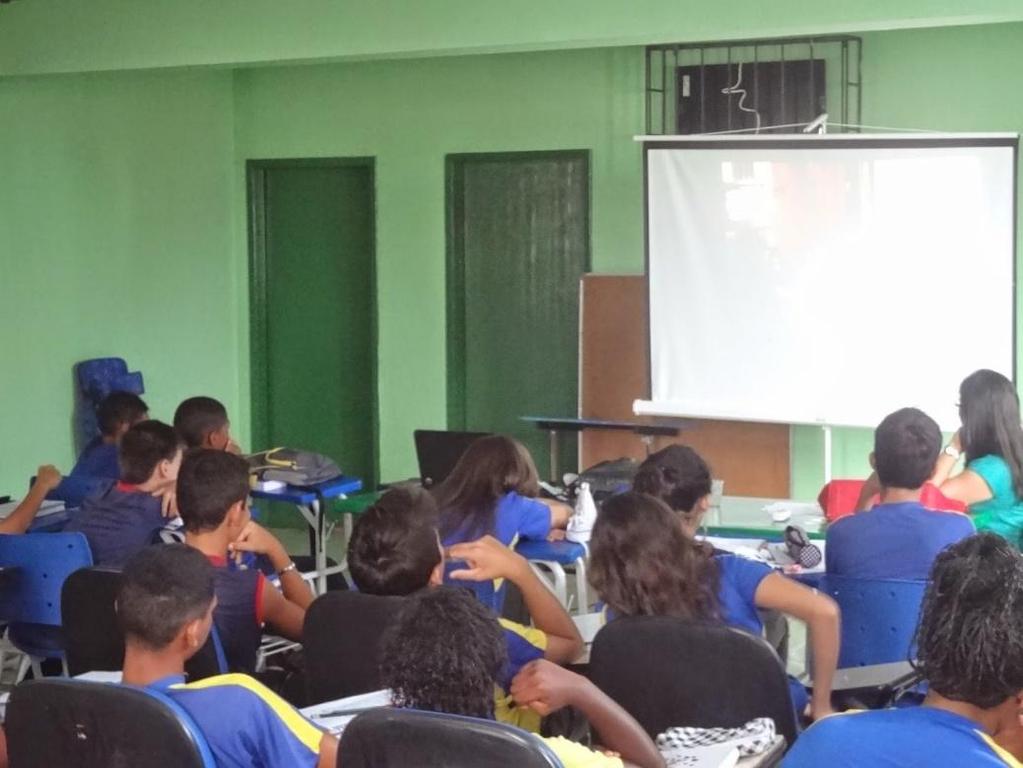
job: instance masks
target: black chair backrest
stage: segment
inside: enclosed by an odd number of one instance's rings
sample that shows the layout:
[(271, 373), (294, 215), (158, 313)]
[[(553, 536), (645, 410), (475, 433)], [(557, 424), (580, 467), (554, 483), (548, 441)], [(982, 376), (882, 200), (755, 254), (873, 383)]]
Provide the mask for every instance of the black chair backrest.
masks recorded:
[(91, 567), (77, 570), (65, 580), (62, 590), (61, 607), (68, 671), (72, 676), (91, 671), (113, 671), (122, 669), (124, 654), (124, 641), (116, 619), (115, 603), (122, 576), (118, 570), (99, 567)]
[(402, 598), (368, 595), (355, 592), (326, 592), (315, 600), (307, 611), (304, 623), (303, 642), (306, 671), (308, 703), (313, 704), (381, 689), (378, 666), (378, 649), (382, 635), (394, 619), (403, 604)]
[(428, 488), (438, 485), (448, 477), (462, 455), (475, 440), (490, 434), (483, 432), (467, 432), (440, 430), (415, 430), (413, 434), (422, 485)]
[(798, 732), (786, 674), (776, 654), (762, 639), (724, 625), (667, 617), (641, 617), (618, 618), (608, 623), (595, 637), (591, 652), (590, 671), (593, 682), (632, 715), (653, 738), (672, 726), (711, 727), (738, 727), (757, 717), (772, 717), (778, 733), (792, 745)]
[[(68, 670), (72, 676), (91, 671), (116, 671), (122, 669), (124, 656), (124, 638), (117, 620), (115, 603), (121, 580), (120, 572), (110, 568), (91, 567), (77, 570), (64, 581), (61, 597), (61, 613), (65, 639)], [(188, 679), (193, 682), (226, 672), (226, 667), (222, 668), (218, 660), (212, 633), (206, 643), (186, 664)]]
[(6, 712), (5, 727), (10, 765), (20, 768), (135, 768), (141, 766), (172, 766), (176, 768), (203, 768), (214, 765), (209, 750), (201, 736), (187, 725), (181, 712), (145, 691), (131, 687), (53, 678), (24, 682), (13, 690)]
[(355, 718), (345, 729), (338, 754), (338, 766), (345, 768), (405, 768), (410, 765), (419, 768), (561, 768), (562, 764), (548, 747), (536, 736), (520, 729), (492, 721), (427, 712), (384, 708), (368, 711)]

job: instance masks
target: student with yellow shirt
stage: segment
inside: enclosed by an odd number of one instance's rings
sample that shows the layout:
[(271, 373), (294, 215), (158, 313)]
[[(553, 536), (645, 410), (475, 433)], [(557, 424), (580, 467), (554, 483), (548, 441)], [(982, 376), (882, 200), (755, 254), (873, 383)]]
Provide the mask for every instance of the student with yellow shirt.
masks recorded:
[[(501, 631), (485, 607), (464, 590), (444, 586), (409, 597), (385, 638), (381, 658), (381, 681), (390, 689), (396, 706), (489, 719), (494, 718), (493, 688), (508, 659)], [(566, 768), (620, 768), (627, 765), (642, 768), (664, 768), (664, 762), (648, 735), (632, 717), (584, 677), (541, 659), (530, 663), (517, 674), (510, 688), (517, 704), (545, 715), (571, 705), (588, 719), (597, 742), (610, 753), (595, 751), (561, 737), (544, 739)]]

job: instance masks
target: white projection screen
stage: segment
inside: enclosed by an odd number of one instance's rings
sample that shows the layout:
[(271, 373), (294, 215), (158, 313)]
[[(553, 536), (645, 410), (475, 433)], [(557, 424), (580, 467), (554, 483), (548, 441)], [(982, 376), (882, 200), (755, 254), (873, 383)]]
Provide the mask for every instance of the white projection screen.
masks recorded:
[(889, 412), (909, 404), (926, 410), (948, 431), (958, 426), (958, 384), (972, 370), (991, 367), (1014, 379), (1015, 339), (1015, 135), (944, 135), (934, 138), (888, 136), (690, 139), (645, 143), (647, 264), (649, 282), (650, 400), (635, 402), (636, 413), (804, 424), (873, 427)]

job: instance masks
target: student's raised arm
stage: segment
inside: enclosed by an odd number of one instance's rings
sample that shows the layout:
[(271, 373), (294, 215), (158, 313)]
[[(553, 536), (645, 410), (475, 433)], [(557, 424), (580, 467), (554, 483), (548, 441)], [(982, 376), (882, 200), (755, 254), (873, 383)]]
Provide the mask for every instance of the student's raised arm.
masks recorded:
[(256, 523), (250, 521), (236, 540), (230, 544), (230, 553), (251, 552), (265, 555), (280, 578), (281, 592), (270, 586), (263, 590), (261, 610), (264, 620), (283, 636), (297, 642), (301, 641), (306, 610), (314, 598), (310, 587), (294, 567), (290, 557), (278, 539)]
[(35, 481), (32, 485), (27, 495), (9, 516), (0, 521), (0, 534), (17, 534), (24, 533), (32, 523), (48, 493), (58, 486), (62, 479), (61, 472), (55, 467), (51, 465), (45, 465), (38, 468)]
[(535, 627), (547, 635), (548, 643), (544, 655), (546, 659), (559, 663), (571, 663), (581, 655), (583, 648), (582, 638), (576, 625), (552, 592), (543, 584), (524, 558), (491, 536), (486, 536), (475, 541), (452, 546), (447, 553), (451, 559), (465, 562), (467, 567), (452, 571), (449, 578), (468, 581), (487, 581), (504, 578), (516, 585), (522, 594), (524, 603)]
[(600, 745), (604, 748), (618, 753), (627, 765), (642, 768), (663, 768), (665, 764), (653, 741), (631, 715), (584, 677), (541, 659), (526, 665), (512, 681), (511, 692), (518, 706), (528, 706), (543, 716), (569, 705), (579, 710), (589, 722)]
[(801, 620), (807, 624), (809, 631), (809, 640), (813, 653), (813, 695), (811, 706), (813, 719), (818, 719), (832, 713), (831, 696), (834, 675), (837, 667), (840, 639), (840, 614), (837, 604), (829, 597), (776, 573), (772, 573), (761, 580), (755, 594), (755, 603), (758, 608), (773, 609)]

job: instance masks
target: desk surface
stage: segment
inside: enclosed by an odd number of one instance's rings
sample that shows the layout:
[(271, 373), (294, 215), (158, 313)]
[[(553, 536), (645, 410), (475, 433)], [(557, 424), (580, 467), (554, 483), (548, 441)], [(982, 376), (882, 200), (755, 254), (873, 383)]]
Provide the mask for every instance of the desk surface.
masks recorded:
[(307, 488), (303, 487), (286, 486), (282, 489), (269, 491), (254, 488), (250, 492), (251, 497), (273, 501), (277, 501), (299, 505), (309, 505), (321, 498), (328, 500), (342, 497), (360, 491), (363, 485), (361, 479), (347, 476), (342, 476)]

